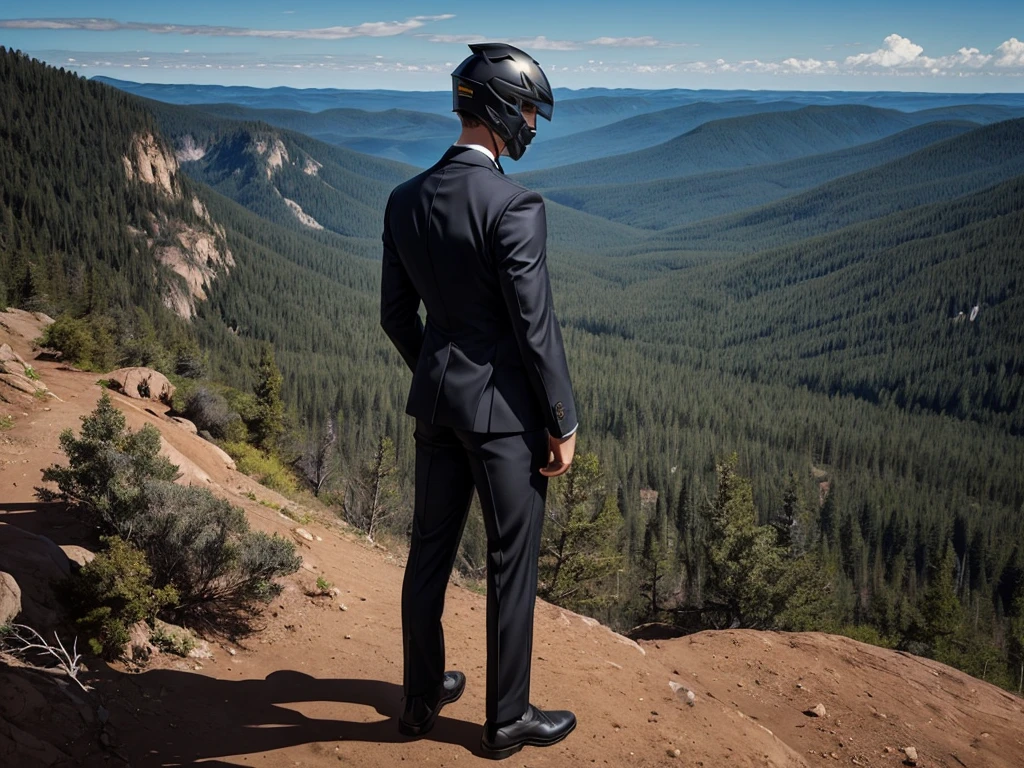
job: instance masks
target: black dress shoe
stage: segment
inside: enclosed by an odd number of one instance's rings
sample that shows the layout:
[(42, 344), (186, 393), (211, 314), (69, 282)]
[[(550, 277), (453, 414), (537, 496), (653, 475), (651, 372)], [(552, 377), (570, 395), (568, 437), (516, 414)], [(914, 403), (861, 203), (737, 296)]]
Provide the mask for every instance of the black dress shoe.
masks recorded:
[(464, 673), (456, 671), (446, 671), (442, 684), (434, 694), (423, 696), (407, 696), (404, 713), (399, 720), (399, 732), (407, 736), (420, 736), (428, 732), (433, 726), (442, 707), (459, 699), (464, 691), (466, 680)]
[(518, 720), (500, 727), (489, 723), (485, 724), (481, 745), (484, 756), (494, 759), (502, 759), (516, 753), (524, 746), (551, 746), (561, 741), (573, 731), (576, 725), (575, 715), (568, 711), (541, 711), (531, 704), (524, 715)]

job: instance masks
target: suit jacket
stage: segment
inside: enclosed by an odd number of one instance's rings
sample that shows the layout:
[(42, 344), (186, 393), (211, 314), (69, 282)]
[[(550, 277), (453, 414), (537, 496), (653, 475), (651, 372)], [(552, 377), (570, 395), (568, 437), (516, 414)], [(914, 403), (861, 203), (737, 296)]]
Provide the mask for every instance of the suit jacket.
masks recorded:
[[(559, 326), (555, 317), (546, 262), (546, 219), (542, 197), (505, 177), (485, 155), (473, 148), (451, 147), (437, 164), (394, 189), (385, 212), (381, 293), (381, 325), (413, 372), (406, 413), (431, 423), (472, 432), (497, 433), (521, 432), (546, 427), (553, 436), (563, 437), (577, 427), (576, 411)], [(421, 300), (428, 311), (425, 327), (418, 314)]]

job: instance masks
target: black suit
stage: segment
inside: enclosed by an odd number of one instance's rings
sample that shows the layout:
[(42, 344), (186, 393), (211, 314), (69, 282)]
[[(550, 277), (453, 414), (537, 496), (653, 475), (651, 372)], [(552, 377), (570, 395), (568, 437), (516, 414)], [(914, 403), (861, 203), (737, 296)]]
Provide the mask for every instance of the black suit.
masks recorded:
[[(576, 413), (560, 331), (553, 310), (546, 261), (546, 223), (542, 198), (505, 177), (481, 151), (454, 146), (431, 168), (394, 189), (388, 202), (383, 237), (381, 324), (414, 374), (406, 411), (416, 418), (416, 492), (412, 542), (403, 589), (403, 623), (406, 696), (426, 695), (441, 681), (445, 667), (441, 619), (445, 592), (474, 486), (480, 497), (488, 539), (488, 654), (487, 719), (499, 723), (520, 717), (528, 705), (533, 610), (546, 480), (537, 470), (547, 463), (547, 433), (561, 438), (576, 428)], [(428, 312), (425, 327), (417, 314), (421, 300)]]

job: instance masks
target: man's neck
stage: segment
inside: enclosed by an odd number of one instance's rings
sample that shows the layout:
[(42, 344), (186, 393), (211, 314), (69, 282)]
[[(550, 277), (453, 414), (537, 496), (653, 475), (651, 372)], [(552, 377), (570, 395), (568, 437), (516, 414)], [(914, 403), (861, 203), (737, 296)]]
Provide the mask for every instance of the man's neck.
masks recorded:
[(464, 126), (456, 144), (463, 145), (478, 145), (486, 148), (493, 154), (495, 159), (501, 156), (504, 149), (504, 142), (491, 130), (485, 126), (481, 125), (473, 127), (468, 127)]

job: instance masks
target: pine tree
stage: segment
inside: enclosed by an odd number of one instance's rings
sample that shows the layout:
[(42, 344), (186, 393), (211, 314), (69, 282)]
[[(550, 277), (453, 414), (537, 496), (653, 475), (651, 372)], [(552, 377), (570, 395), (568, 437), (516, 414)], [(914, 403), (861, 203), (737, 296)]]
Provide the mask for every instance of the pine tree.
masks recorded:
[(608, 602), (610, 591), (604, 582), (617, 572), (624, 560), (617, 547), (622, 525), (622, 518), (615, 494), (604, 494), (603, 477), (596, 455), (592, 453), (578, 453), (569, 471), (553, 482), (542, 536), (541, 557), (539, 568), (540, 594), (552, 602), (576, 610), (592, 610)]
[(255, 443), (258, 447), (268, 453), (272, 453), (277, 449), (279, 439), (284, 430), (284, 406), (281, 396), (283, 378), (276, 364), (272, 347), (268, 343), (262, 347), (260, 358), (256, 369), (257, 381), (253, 391), (256, 399), (255, 417), (250, 427)]

